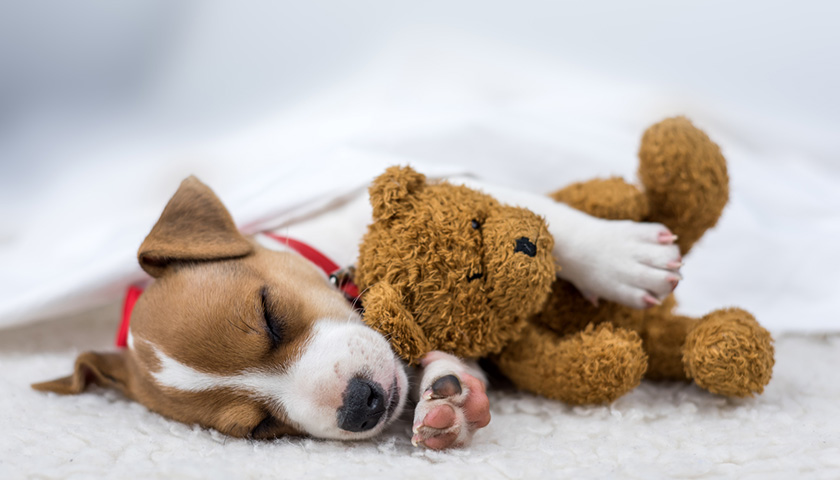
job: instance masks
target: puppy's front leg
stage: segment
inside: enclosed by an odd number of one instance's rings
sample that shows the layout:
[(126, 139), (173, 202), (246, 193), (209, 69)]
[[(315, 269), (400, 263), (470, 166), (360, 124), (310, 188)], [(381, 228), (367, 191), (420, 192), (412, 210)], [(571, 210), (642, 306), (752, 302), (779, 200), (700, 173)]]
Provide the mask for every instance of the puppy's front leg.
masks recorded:
[(454, 356), (438, 351), (434, 351), (425, 355), (421, 360), (420, 381), (414, 393), (418, 399), (415, 411), (412, 442), (415, 446), (422, 445), (428, 448), (437, 450), (453, 447), (462, 447), (469, 444), (475, 431), (486, 426), (490, 420), (489, 403), (486, 393), (486, 378), (475, 362), (465, 362)]

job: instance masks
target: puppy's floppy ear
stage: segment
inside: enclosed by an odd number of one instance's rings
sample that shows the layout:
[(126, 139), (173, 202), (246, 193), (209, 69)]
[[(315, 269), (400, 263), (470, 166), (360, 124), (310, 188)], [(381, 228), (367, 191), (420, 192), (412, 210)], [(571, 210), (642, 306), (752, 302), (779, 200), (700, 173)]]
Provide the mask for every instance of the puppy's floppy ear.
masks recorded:
[(118, 390), (132, 399), (129, 387), (129, 375), (124, 352), (105, 353), (85, 352), (76, 359), (74, 371), (71, 375), (46, 382), (31, 384), (35, 390), (65, 394), (78, 394), (85, 390), (88, 385), (93, 384)]
[(374, 218), (378, 220), (384, 220), (396, 215), (408, 204), (406, 200), (423, 189), (426, 184), (426, 177), (408, 166), (392, 166), (374, 180), (369, 189), (370, 201), (372, 205)]
[(160, 218), (142, 244), (138, 252), (138, 259), (142, 268), (153, 277), (160, 277), (171, 263), (179, 261), (195, 261), (218, 260), (245, 256), (253, 251), (253, 246), (237, 229), (230, 214), (215, 194), (194, 176), (190, 176), (182, 182), (179, 188), (167, 204)]

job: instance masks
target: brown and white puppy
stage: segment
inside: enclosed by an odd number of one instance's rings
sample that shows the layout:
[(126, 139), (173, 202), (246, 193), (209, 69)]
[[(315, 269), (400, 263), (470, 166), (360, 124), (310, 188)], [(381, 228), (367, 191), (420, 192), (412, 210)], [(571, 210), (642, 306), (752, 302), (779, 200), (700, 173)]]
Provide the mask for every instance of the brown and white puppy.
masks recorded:
[[(127, 349), (113, 353), (86, 352), (78, 357), (73, 375), (32, 386), (39, 390), (68, 394), (80, 393), (91, 383), (113, 388), (158, 413), (178, 421), (205, 426), (236, 437), (270, 438), (282, 435), (303, 435), (346, 440), (373, 437), (401, 414), (409, 391), (406, 371), (383, 337), (363, 324), (359, 315), (319, 269), (296, 253), (270, 250), (238, 232), (229, 213), (212, 191), (192, 176), (184, 181), (137, 252), (141, 267), (155, 279), (134, 305)], [(438, 352), (426, 357), (420, 378), (413, 441), (436, 449), (466, 444), (474, 431), (489, 423), (489, 409), (480, 372), (455, 358)]]
[[(139, 249), (139, 263), (155, 280), (135, 304), (127, 350), (115, 353), (85, 353), (78, 357), (73, 375), (33, 386), (37, 389), (62, 393), (79, 393), (92, 383), (121, 390), (125, 395), (172, 419), (206, 426), (237, 437), (268, 438), (286, 434), (307, 434), (323, 438), (364, 439), (381, 432), (403, 409), (409, 388), (403, 365), (396, 359), (386, 340), (363, 324), (358, 314), (320, 270), (296, 253), (268, 249), (255, 239), (240, 235), (226, 209), (210, 190), (193, 177), (184, 181)], [(594, 303), (599, 297), (639, 308), (656, 304), (667, 296), (680, 279), (680, 258), (674, 235), (662, 225), (596, 219), (541, 195), (478, 183), (468, 177), (458, 181), (488, 193), (504, 203), (523, 206), (544, 217), (555, 243), (552, 254), (562, 268), (557, 275), (571, 282)], [(435, 449), (467, 444), (476, 430), (487, 425), (490, 417), (484, 379), (477, 367), (438, 351), (424, 357), (414, 393), (418, 401), (414, 414), (413, 442)], [(369, 217), (367, 197), (359, 197), (331, 213), (325, 212), (296, 227), (308, 242), (336, 234), (324, 226), (342, 223), (348, 229), (341, 245), (355, 251)]]

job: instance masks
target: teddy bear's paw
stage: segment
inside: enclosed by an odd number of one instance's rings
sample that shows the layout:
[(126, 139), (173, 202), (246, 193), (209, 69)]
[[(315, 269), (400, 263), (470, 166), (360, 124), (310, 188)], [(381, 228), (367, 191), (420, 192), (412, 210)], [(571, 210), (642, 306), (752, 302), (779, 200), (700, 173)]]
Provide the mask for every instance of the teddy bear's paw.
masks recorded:
[(645, 308), (660, 304), (676, 287), (681, 278), (680, 271), (682, 259), (676, 242), (677, 238), (662, 224), (602, 220), (588, 217), (576, 234), (572, 242), (560, 243), (554, 250), (562, 269), (557, 275), (573, 283), (585, 297), (594, 303), (600, 298), (637, 308)]
[(388, 339), (396, 354), (410, 364), (416, 364), (423, 355), (431, 350), (428, 339), (421, 327), (415, 321), (413, 315), (406, 310), (403, 298), (395, 288), (385, 282), (379, 282), (368, 288), (363, 298), (365, 308), (364, 317), (365, 323)]
[(774, 364), (774, 350), (770, 333), (760, 325), (750, 313), (740, 309), (732, 308), (713, 312), (705, 316), (687, 336), (683, 349), (683, 361), (687, 376), (693, 379), (698, 386), (717, 394), (735, 397), (748, 397), (757, 393), (761, 393), (771, 378)]
[(467, 372), (468, 368), (457, 358), (441, 352), (432, 352), (421, 361), (425, 368), (420, 386), (421, 394), (415, 410), (413, 429), (412, 444), (436, 450), (461, 447), (468, 445), (477, 430), (486, 426), (490, 420), (489, 404), (483, 380)]

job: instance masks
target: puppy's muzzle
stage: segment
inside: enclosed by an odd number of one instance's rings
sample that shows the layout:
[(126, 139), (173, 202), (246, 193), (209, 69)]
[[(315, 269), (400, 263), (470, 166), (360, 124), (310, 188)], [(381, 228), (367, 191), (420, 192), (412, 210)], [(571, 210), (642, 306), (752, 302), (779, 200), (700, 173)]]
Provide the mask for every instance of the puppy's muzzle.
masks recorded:
[(387, 408), (384, 389), (378, 384), (364, 378), (354, 378), (349, 381), (343, 396), (343, 405), (337, 411), (339, 428), (352, 432), (362, 432), (374, 428), (385, 413)]

